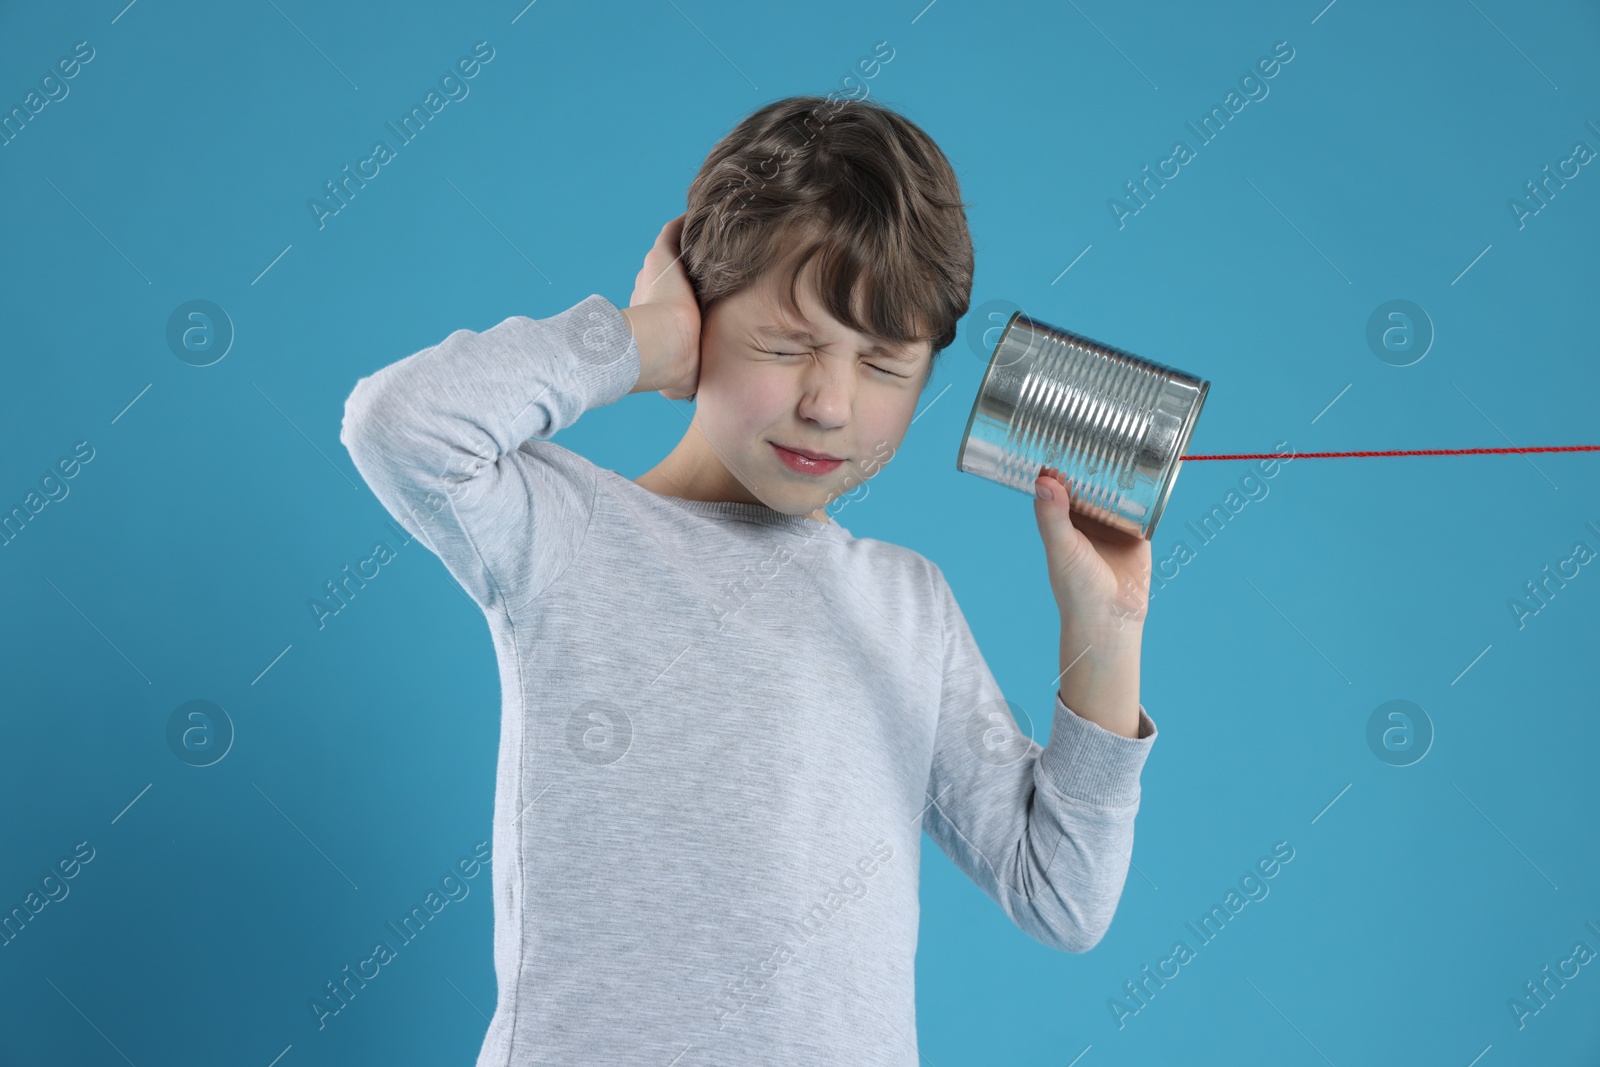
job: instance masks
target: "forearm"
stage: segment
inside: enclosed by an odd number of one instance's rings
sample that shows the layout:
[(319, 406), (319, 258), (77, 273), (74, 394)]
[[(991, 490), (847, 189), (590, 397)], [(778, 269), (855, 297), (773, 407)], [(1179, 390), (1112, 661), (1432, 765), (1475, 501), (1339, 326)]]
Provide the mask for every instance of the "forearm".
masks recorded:
[(1139, 728), (1139, 674), (1142, 626), (1122, 620), (1092, 631), (1063, 620), (1059, 647), (1060, 683), (1059, 690), (1062, 703), (1076, 714), (1111, 732), (1135, 739)]
[(487, 468), (530, 437), (546, 439), (574, 422), (585, 411), (617, 400), (636, 371), (628, 357), (628, 330), (597, 294), (553, 316), (538, 319), (517, 315), (482, 331), (456, 329), (438, 343), (385, 366), (358, 381), (346, 401), (340, 436), (361, 468), (364, 455), (387, 468), (388, 476), (406, 478), (416, 489), (425, 478), (436, 488), (449, 488)]

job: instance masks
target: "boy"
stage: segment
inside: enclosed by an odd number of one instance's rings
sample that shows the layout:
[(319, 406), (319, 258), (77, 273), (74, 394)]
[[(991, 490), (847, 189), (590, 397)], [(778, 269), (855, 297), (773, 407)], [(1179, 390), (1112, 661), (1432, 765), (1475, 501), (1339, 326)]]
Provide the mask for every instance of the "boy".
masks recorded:
[[(513, 316), (480, 333), (463, 330), (358, 382), (346, 405), (341, 439), (382, 504), (439, 557), (484, 611), (497, 649), (503, 704), (493, 823), (494, 956), (499, 997), (477, 1065), (917, 1065), (913, 978), (922, 830), (1028, 935), (1055, 948), (1087, 952), (1108, 928), (1126, 877), (1142, 767), (1156, 733), (1138, 698), (1138, 653), (1150, 544), (1072, 517), (1061, 484), (1041, 475), (1035, 507), (1062, 622), (1061, 675), (1047, 747), (1021, 735), (939, 568), (913, 550), (850, 534), (825, 507), (883, 467), (903, 439), (933, 365), (969, 306), (973, 254), (954, 172), (932, 139), (899, 114), (867, 102), (796, 96), (756, 110), (714, 148), (688, 192), (688, 211), (661, 230), (624, 310), (597, 294), (548, 319)], [(685, 436), (658, 465), (632, 481), (550, 441), (584, 412), (646, 390), (697, 403)]]

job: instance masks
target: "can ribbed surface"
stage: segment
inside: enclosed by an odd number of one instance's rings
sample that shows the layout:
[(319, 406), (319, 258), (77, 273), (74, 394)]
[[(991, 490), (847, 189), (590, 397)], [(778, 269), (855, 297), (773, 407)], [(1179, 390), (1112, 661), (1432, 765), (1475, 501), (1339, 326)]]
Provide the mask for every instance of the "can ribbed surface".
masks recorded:
[(1041, 468), (1054, 467), (1068, 481), (1073, 511), (1146, 538), (1152, 538), (1209, 387), (1206, 381), (1016, 313), (997, 343), (972, 410), (958, 457), (958, 468), (1030, 494)]

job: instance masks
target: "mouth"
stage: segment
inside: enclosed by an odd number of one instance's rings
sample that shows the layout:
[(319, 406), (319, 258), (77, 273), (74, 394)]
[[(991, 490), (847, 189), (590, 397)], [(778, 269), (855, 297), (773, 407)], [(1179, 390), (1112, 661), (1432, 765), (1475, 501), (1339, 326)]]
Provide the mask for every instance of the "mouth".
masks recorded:
[(826, 453), (813, 451), (805, 449), (778, 445), (778, 447), (790, 452), (813, 460), (842, 462), (843, 458)]
[(842, 458), (832, 456), (826, 453), (818, 453), (807, 450), (790, 448), (769, 442), (775, 450), (779, 458), (791, 469), (799, 473), (815, 475), (828, 473), (835, 469), (843, 462)]

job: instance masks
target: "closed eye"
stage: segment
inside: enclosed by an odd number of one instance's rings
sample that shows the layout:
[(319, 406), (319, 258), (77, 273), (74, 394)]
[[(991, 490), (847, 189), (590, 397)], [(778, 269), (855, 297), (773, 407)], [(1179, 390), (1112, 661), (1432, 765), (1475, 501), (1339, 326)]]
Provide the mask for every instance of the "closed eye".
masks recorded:
[[(902, 378), (910, 377), (907, 375), (899, 374), (882, 367), (872, 364), (867, 364), (870, 368), (875, 370), (882, 374), (893, 377)], [(778, 352), (767, 350), (759, 350), (770, 354), (784, 356), (798, 356), (805, 355), (808, 353)]]

